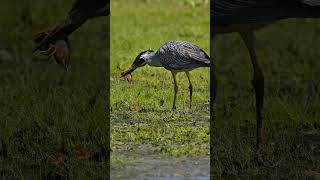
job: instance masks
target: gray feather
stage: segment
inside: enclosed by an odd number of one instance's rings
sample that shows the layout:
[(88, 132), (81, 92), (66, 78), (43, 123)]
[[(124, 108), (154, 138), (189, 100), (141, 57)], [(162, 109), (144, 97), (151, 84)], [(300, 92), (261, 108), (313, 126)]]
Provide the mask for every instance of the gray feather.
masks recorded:
[(159, 60), (163, 66), (165, 68), (169, 70), (174, 70), (193, 69), (199, 67), (206, 67), (210, 66), (210, 59), (209, 57), (203, 50), (196, 46), (188, 42), (178, 41), (171, 41), (161, 46), (157, 52), (156, 51), (154, 59), (155, 58), (159, 59)]
[(320, 7), (316, 5), (320, 5), (320, 0), (211, 0), (211, 6), (210, 10), (211, 16), (211, 25), (216, 26), (226, 26), (231, 24), (235, 24), (266, 23), (278, 20), (289, 18), (313, 18), (320, 17)]

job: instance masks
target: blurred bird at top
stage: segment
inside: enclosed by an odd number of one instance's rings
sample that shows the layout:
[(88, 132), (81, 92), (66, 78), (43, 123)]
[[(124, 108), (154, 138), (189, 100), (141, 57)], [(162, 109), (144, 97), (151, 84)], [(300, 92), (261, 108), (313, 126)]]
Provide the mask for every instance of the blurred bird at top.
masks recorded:
[(34, 42), (36, 43), (36, 47), (34, 48), (33, 53), (39, 52), (41, 54), (53, 57), (58, 64), (61, 64), (67, 69), (69, 65), (70, 53), (70, 45), (67, 37), (77, 29), (89, 19), (102, 16), (107, 16), (110, 14), (109, 5), (109, 0), (76, 0), (68, 14), (65, 20), (40, 32), (37, 33), (34, 38)]
[[(211, 0), (211, 6), (210, 10), (212, 34), (211, 35), (211, 42), (213, 42), (215, 36), (220, 34), (227, 33), (238, 32), (247, 47), (253, 69), (253, 77), (252, 84), (255, 92), (256, 104), (256, 120), (257, 124), (256, 131), (256, 148), (255, 157), (258, 163), (264, 164), (262, 156), (263, 134), (263, 126), (264, 118), (263, 114), (264, 96), (264, 75), (262, 70), (262, 66), (258, 63), (258, 56), (256, 52), (256, 40), (254, 31), (264, 27), (275, 21), (291, 18), (320, 18), (320, 0)], [(216, 91), (215, 90), (216, 84), (212, 83), (213, 95)], [(211, 67), (211, 74), (214, 75), (214, 69)], [(212, 79), (216, 79), (213, 76)]]

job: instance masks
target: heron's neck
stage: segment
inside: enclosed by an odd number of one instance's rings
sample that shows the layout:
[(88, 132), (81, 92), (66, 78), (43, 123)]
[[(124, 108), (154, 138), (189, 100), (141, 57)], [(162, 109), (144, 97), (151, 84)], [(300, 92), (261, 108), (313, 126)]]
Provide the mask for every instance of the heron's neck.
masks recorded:
[(150, 53), (147, 59), (147, 63), (149, 66), (160, 67), (162, 66), (161, 62), (159, 60), (155, 55), (155, 52), (151, 52), (153, 53)]

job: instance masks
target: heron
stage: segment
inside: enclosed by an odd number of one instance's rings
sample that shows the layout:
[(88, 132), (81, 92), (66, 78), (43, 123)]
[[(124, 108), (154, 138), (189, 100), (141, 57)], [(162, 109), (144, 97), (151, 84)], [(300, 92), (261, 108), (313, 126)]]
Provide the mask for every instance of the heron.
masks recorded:
[(132, 73), (136, 69), (144, 66), (147, 64), (154, 67), (162, 67), (171, 72), (173, 80), (174, 86), (174, 96), (172, 108), (172, 112), (176, 110), (176, 99), (178, 91), (177, 79), (176, 78), (177, 73), (181, 72), (185, 73), (188, 79), (189, 85), (189, 107), (191, 110), (192, 104), (192, 100), (193, 88), (189, 72), (197, 68), (204, 67), (210, 67), (210, 59), (206, 52), (197, 46), (189, 42), (181, 41), (171, 41), (164, 44), (155, 52), (152, 50), (148, 50), (140, 52), (132, 64), (130, 68), (122, 73), (122, 77)]
[[(255, 45), (256, 41), (254, 31), (264, 27), (276, 21), (291, 18), (320, 18), (320, 1), (316, 0), (211, 0), (211, 5), (210, 12), (211, 20), (210, 25), (212, 29), (211, 32), (211, 42), (213, 43), (214, 37), (218, 34), (237, 32), (241, 37), (248, 50), (253, 70), (253, 77), (252, 84), (255, 92), (256, 110), (256, 120), (257, 124), (256, 131), (256, 138), (255, 159), (259, 162), (263, 162), (262, 153), (263, 147), (263, 121), (264, 117), (263, 115), (264, 93), (264, 80), (265, 80), (262, 68), (258, 62), (258, 58)], [(216, 84), (212, 84), (212, 92), (214, 96), (215, 90)], [(213, 68), (211, 68), (211, 76), (215, 76)], [(212, 53), (215, 50), (211, 49)]]
[(69, 52), (70, 45), (67, 37), (82, 25), (88, 20), (97, 17), (103, 16), (107, 16), (110, 14), (109, 5), (109, 0), (76, 0), (73, 5), (71, 9), (68, 13), (66, 18), (61, 22), (53, 26), (51, 26), (44, 30), (36, 34), (34, 39), (36, 46), (33, 51), (33, 53), (40, 51), (40, 54), (48, 55), (49, 57), (54, 56), (56, 62), (63, 64), (67, 69), (69, 62), (70, 50)]

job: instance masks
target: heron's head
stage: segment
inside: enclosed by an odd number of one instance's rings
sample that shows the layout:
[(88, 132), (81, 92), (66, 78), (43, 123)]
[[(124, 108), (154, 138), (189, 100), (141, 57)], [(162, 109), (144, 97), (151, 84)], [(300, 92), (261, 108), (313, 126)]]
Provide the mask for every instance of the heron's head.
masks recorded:
[(138, 56), (137, 56), (129, 69), (121, 73), (122, 77), (126, 76), (126, 75), (130, 74), (135, 70), (140, 67), (142, 67), (146, 65), (147, 64), (147, 60), (152, 56), (154, 51), (152, 50), (148, 50), (140, 52)]

